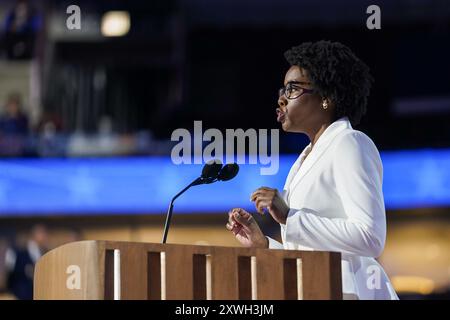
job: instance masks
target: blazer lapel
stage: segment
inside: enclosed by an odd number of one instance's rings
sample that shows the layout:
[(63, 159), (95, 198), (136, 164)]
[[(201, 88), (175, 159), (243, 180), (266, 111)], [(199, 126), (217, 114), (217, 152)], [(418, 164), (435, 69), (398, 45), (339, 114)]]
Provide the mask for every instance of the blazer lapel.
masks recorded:
[(306, 151), (307, 152), (311, 145), (311, 142), (307, 147), (306, 146), (300, 155), (296, 160), (293, 165), (289, 173), (284, 186), (283, 188), (283, 192), (282, 196), (285, 201), (287, 202), (288, 201), (289, 193), (289, 187), (292, 182), (292, 181), (297, 174), (300, 168), (301, 164), (301, 160)]
[(300, 155), (296, 160), (293, 165), (290, 171), (286, 180), (285, 187), (284, 189), (287, 189), (291, 183), (294, 178), (297, 174), (300, 168), (301, 164), (301, 160), (304, 154), (307, 152), (311, 145), (311, 142), (307, 147), (306, 146)]
[(310, 153), (301, 164), (297, 172), (291, 180), (286, 182), (288, 197), (292, 192), (292, 191), (299, 183), (317, 162), (321, 156), (330, 145), (334, 138), (334, 137), (347, 128), (351, 128), (351, 125), (347, 117), (344, 117), (331, 124), (322, 134), (319, 138), (315, 145), (310, 152)]

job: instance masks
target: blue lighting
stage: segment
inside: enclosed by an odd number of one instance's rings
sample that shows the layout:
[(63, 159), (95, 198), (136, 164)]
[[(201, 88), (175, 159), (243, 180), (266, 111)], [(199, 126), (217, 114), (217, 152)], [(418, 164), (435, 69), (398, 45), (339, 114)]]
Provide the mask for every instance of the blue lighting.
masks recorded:
[[(171, 197), (197, 177), (201, 171), (202, 165), (174, 165), (168, 157), (144, 157), (140, 158), (46, 159), (12, 159), (0, 161), (0, 216), (59, 214), (116, 214), (141, 213), (158, 214), (165, 213)], [(397, 209), (450, 206), (450, 150), (421, 150), (417, 151), (381, 152), (384, 170), (383, 190), (387, 209)], [(242, 207), (254, 211), (253, 204), (248, 200), (252, 191), (261, 186), (268, 186), (282, 189), (289, 170), (297, 156), (286, 155), (280, 157), (280, 170), (276, 176), (261, 176), (260, 165), (240, 165), (240, 171), (237, 177), (230, 181), (193, 187), (184, 194), (176, 201), (174, 213), (191, 213), (225, 212), (234, 207)]]
[(391, 209), (425, 208), (430, 207), (443, 207), (450, 206), (450, 149), (423, 149), (425, 150), (385, 152), (381, 154), (384, 170), (384, 176), (383, 189), (385, 200), (386, 208)]

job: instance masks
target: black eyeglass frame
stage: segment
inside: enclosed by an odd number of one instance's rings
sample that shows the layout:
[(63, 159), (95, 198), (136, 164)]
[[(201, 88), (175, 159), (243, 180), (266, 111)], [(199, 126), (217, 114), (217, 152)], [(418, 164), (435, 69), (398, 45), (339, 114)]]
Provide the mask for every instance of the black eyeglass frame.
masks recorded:
[[(310, 83), (297, 81), (291, 81), (286, 84), (286, 86), (281, 87), (278, 91), (278, 95), (280, 98), (283, 94), (286, 98), (286, 99), (293, 100), (298, 98), (304, 94), (310, 94), (315, 92), (315, 90), (302, 87), (298, 84), (303, 84), (310, 85)], [(296, 89), (299, 91), (298, 95), (292, 96), (291, 94), (287, 95), (288, 89), (292, 89), (290, 88)]]

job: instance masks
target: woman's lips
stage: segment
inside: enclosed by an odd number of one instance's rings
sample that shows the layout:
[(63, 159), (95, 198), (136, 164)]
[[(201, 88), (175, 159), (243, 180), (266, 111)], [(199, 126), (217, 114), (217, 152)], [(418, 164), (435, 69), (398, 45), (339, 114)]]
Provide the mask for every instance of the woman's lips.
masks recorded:
[(286, 115), (285, 113), (280, 110), (277, 109), (277, 122), (283, 123), (285, 119)]

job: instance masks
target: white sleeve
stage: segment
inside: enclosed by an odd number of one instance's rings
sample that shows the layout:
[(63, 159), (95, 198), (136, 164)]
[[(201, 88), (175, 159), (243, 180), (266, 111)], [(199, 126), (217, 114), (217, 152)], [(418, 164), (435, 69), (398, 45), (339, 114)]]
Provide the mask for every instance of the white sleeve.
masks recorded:
[(283, 244), (282, 244), (279, 242), (267, 236), (265, 237), (268, 239), (269, 243), (269, 249), (284, 249)]
[(301, 244), (318, 250), (339, 252), (363, 256), (378, 257), (383, 251), (386, 233), (386, 223), (384, 201), (382, 189), (383, 168), (377, 148), (369, 138), (360, 132), (352, 132), (341, 139), (338, 143), (333, 161), (333, 169), (336, 188), (342, 202), (346, 218), (327, 218), (316, 215), (313, 210), (307, 208), (291, 209), (288, 213), (285, 229), (285, 241)]

